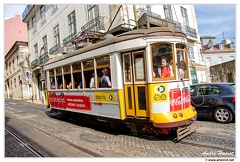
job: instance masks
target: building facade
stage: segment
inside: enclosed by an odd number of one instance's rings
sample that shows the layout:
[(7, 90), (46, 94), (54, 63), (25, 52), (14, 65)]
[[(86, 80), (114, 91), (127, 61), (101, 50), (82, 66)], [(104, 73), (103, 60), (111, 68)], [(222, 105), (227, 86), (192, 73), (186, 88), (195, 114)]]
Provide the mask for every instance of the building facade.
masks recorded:
[(30, 98), (30, 90), (29, 81), (27, 77), (26, 79), (26, 72), (29, 72), (29, 65), (28, 67), (29, 60), (27, 59), (29, 55), (28, 41), (28, 37), (27, 24), (23, 22), (19, 15), (15, 15), (15, 17), (8, 19), (4, 21), (4, 53), (5, 59), (4, 64), (5, 62), (4, 73), (4, 78), (5, 90), (4, 94), (6, 98), (23, 98), (25, 99)]
[(29, 59), (28, 60), (29, 53), (28, 42), (16, 41), (15, 43), (9, 51), (5, 56), (5, 98), (15, 98), (30, 99), (31, 97), (31, 78), (28, 77), (30, 76)]
[[(217, 81), (214, 78), (216, 74), (214, 71), (214, 75), (210, 70), (212, 66), (216, 67), (212, 69), (214, 69), (218, 67), (222, 67), (221, 64), (234, 60), (235, 60), (235, 44), (233, 43), (228, 39), (223, 40), (221, 43), (215, 44), (215, 37), (209, 36), (202, 36), (200, 40), (201, 40), (202, 44), (202, 49), (203, 61), (206, 66), (210, 68), (206, 71), (207, 78), (207, 82)], [(222, 75), (222, 77), (227, 77), (225, 78), (221, 78), (224, 80), (229, 80), (228, 77), (229, 76)], [(234, 75), (235, 75), (235, 66), (231, 66), (233, 67), (229, 69), (234, 70)], [(236, 76), (230, 77), (232, 78), (236, 78), (234, 77)], [(220, 66), (215, 66), (215, 65), (219, 65)], [(233, 75), (233, 74), (229, 74), (229, 75)]]
[[(82, 46), (82, 44), (77, 41), (81, 35), (82, 32), (89, 31), (97, 33), (101, 36), (102, 35), (111, 34), (115, 35), (139, 27), (140, 25), (145, 26), (145, 24), (140, 21), (144, 14), (151, 18), (149, 20), (151, 25), (172, 27), (173, 28), (183, 31), (187, 36), (190, 54), (189, 56), (192, 62), (198, 62), (200, 55), (200, 38), (197, 31), (197, 24), (194, 7), (193, 5), (28, 5), (22, 15), (23, 21), (28, 24), (29, 43), (31, 63), (32, 79), (33, 83), (32, 84), (34, 99), (40, 99), (44, 98), (45, 81), (44, 83), (45, 76), (42, 70), (42, 66), (47, 60), (62, 54), (70, 52)], [(193, 75), (196, 75), (196, 70), (191, 68), (191, 73), (195, 70)], [(193, 67), (191, 63), (189, 66)]]

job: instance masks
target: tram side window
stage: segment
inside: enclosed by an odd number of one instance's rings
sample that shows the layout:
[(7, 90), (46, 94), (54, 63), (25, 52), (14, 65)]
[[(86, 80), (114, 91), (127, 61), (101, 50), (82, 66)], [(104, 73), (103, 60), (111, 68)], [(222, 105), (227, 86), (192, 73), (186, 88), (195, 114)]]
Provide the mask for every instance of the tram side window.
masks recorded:
[(97, 87), (104, 88), (111, 88), (112, 86), (111, 80), (110, 67), (110, 62), (108, 54), (107, 56), (103, 56), (98, 58), (96, 58), (96, 63), (97, 75), (98, 75), (96, 79), (97, 81)]
[(187, 58), (186, 55), (186, 51), (184, 47), (185, 47), (185, 46), (181, 44), (177, 44), (176, 46), (177, 50), (177, 64), (176, 62), (178, 74), (179, 79), (187, 78), (188, 76), (187, 68), (186, 59)]
[(78, 89), (83, 88), (82, 76), (81, 67), (81, 62), (76, 62), (78, 63), (74, 63), (72, 66), (73, 79), (72, 83), (73, 89)]
[(85, 83), (84, 81), (84, 87), (86, 88), (90, 88), (90, 82), (92, 77), (92, 73), (94, 70), (94, 60), (92, 59), (84, 61), (83, 60), (84, 79)]
[(64, 75), (64, 83), (63, 88), (66, 89), (72, 89), (71, 73), (70, 69), (70, 65), (67, 65), (63, 67)]
[(165, 78), (174, 77), (174, 74), (172, 66), (173, 62), (172, 63), (173, 54), (172, 45), (170, 44), (156, 44), (152, 45), (152, 54), (153, 72), (153, 78)]
[(55, 80), (54, 69), (50, 70), (49, 71), (50, 85), (50, 89), (56, 89), (56, 84)]
[(56, 68), (56, 81), (57, 79), (56, 84), (56, 88), (58, 89), (62, 89), (63, 88), (62, 79), (62, 69), (63, 68), (60, 67)]

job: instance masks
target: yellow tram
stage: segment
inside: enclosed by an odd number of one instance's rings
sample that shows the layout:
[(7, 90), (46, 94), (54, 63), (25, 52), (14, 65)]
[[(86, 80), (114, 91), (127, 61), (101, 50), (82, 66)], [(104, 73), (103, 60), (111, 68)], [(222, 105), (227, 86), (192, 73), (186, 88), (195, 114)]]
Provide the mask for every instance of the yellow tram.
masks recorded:
[[(126, 32), (116, 36), (110, 35), (105, 36), (102, 40), (61, 56), (49, 60), (43, 67), (46, 74), (48, 105), (52, 110), (77, 114), (92, 120), (110, 123), (112, 125), (120, 123), (126, 124), (130, 127), (132, 132), (138, 132), (145, 131), (160, 134), (168, 134), (172, 131), (177, 131), (179, 140), (195, 130), (196, 112), (190, 101), (190, 85), (188, 67), (187, 38), (185, 34), (174, 29), (166, 27), (153, 27), (148, 29), (139, 29)], [(107, 75), (111, 85), (103, 86), (103, 76)]]

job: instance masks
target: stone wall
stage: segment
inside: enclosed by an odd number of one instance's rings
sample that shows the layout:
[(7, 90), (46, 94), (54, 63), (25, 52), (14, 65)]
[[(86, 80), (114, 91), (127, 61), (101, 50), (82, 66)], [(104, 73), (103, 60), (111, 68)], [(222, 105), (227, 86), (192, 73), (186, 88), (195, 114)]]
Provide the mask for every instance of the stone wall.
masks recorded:
[(210, 74), (211, 82), (231, 82), (235, 83), (235, 60), (233, 60), (228, 62), (227, 62), (213, 66), (210, 67)]

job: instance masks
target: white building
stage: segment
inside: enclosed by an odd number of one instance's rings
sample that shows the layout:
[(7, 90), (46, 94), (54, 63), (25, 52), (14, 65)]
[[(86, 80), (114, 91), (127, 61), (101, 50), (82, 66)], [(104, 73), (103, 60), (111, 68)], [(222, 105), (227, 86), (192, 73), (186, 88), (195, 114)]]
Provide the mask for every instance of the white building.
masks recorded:
[(5, 83), (5, 98), (15, 98), (30, 99), (31, 95), (31, 78), (29, 78), (30, 72), (28, 56), (29, 53), (28, 42), (18, 41), (17, 40), (9, 51), (5, 56)]
[[(211, 82), (211, 80), (215, 81), (216, 80), (214, 75), (210, 73), (210, 68), (216, 65), (219, 65), (219, 68), (223, 67), (221, 64), (234, 60), (235, 60), (235, 44), (233, 43), (228, 39), (223, 40), (221, 43), (215, 43), (215, 37), (211, 36), (201, 36), (200, 41), (201, 39), (202, 46), (202, 50), (203, 60), (204, 64), (208, 67), (208, 70), (206, 72), (207, 78), (207, 82)], [(233, 80), (231, 79), (226, 79), (228, 78), (222, 75), (218, 80), (222, 79), (224, 81)], [(231, 72), (235, 71), (235, 66), (232, 66), (230, 69), (228, 65), (228, 69)], [(233, 77), (230, 78), (235, 78), (235, 72)], [(216, 68), (217, 67), (213, 68), (216, 69)], [(232, 75), (234, 74), (229, 74)]]
[[(43, 75), (41, 66), (50, 58), (65, 53), (75, 50), (76, 46), (71, 41), (76, 40), (80, 33), (85, 30), (98, 32), (103, 34), (110, 33), (114, 35), (130, 30), (138, 25), (138, 21), (144, 13), (150, 16), (152, 21), (150, 25), (166, 26), (173, 27), (186, 33), (188, 40), (190, 55), (190, 60), (197, 62), (200, 58), (200, 39), (198, 33), (196, 17), (194, 7), (194, 5), (28, 5), (22, 15), (23, 21), (28, 24), (29, 41), (29, 45), (31, 57), (31, 63), (33, 83), (33, 93), (34, 99), (41, 99), (44, 94), (45, 85), (44, 80), (45, 76)], [(192, 67), (190, 74), (192, 75), (197, 73), (192, 71)], [(201, 74), (198, 78), (202, 78)]]

